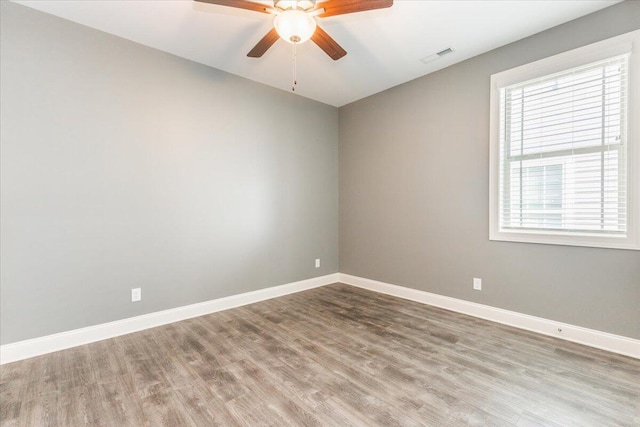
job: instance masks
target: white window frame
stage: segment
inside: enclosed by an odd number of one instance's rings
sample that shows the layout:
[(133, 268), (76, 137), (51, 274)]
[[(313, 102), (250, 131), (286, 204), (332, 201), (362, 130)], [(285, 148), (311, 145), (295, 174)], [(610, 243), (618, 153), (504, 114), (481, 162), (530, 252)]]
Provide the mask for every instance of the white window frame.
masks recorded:
[[(490, 111), (490, 211), (489, 240), (501, 241), (593, 247), (621, 249), (640, 250), (640, 29), (625, 34), (495, 74), (491, 76)], [(500, 117), (500, 88), (523, 82), (620, 55), (630, 52), (626, 135), (627, 145), (627, 207), (628, 219), (626, 235), (618, 237), (601, 235), (584, 232), (557, 231), (517, 230), (500, 229), (499, 219)]]

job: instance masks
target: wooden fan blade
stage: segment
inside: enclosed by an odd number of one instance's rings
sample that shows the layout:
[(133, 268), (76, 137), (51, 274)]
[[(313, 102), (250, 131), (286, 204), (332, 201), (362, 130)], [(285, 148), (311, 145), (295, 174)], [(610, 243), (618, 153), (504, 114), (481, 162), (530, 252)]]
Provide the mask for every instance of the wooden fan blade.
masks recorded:
[(262, 56), (279, 38), (277, 31), (273, 28), (265, 35), (247, 55), (249, 57), (258, 58)]
[(324, 8), (325, 12), (317, 16), (321, 17), (326, 17), (358, 12), (391, 7), (393, 4), (393, 0), (327, 0), (318, 4), (318, 7)]
[(321, 28), (318, 26), (316, 30), (311, 39), (314, 42), (326, 53), (334, 60), (338, 60), (347, 54), (347, 52), (330, 36)]
[(199, 2), (225, 6), (255, 11), (265, 13), (269, 13), (268, 8), (264, 4), (256, 3), (251, 1), (239, 0), (194, 0)]

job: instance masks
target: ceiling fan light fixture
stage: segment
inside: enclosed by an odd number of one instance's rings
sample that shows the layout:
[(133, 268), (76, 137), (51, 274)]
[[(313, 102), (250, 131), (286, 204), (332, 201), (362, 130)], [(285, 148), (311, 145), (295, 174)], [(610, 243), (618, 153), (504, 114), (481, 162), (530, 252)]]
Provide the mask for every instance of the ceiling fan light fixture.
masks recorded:
[(276, 16), (274, 22), (274, 26), (279, 36), (286, 41), (290, 43), (302, 43), (310, 39), (313, 35), (317, 26), (315, 19), (303, 11), (295, 9), (288, 9)]

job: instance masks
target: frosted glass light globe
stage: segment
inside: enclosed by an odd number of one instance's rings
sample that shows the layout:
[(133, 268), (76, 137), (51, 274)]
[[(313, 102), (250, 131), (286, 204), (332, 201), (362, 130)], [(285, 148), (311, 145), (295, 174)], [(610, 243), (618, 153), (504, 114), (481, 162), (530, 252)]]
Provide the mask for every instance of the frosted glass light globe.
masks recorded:
[(317, 25), (315, 20), (313, 17), (302, 11), (293, 9), (289, 9), (277, 15), (274, 21), (274, 25), (277, 32), (281, 38), (290, 43), (302, 43), (310, 39), (314, 33)]

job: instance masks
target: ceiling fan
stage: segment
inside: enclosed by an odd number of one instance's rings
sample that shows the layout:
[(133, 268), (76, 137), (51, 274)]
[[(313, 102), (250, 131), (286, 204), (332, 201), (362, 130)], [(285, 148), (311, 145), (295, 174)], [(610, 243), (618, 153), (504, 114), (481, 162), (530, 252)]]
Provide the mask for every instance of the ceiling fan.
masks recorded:
[(259, 58), (280, 38), (295, 45), (306, 41), (310, 39), (334, 60), (340, 59), (347, 53), (336, 41), (317, 25), (315, 17), (327, 17), (384, 8), (392, 6), (394, 0), (277, 0), (273, 0), (273, 7), (265, 4), (244, 0), (196, 0), (194, 1), (237, 8), (275, 15), (273, 27), (256, 45), (247, 55), (248, 57)]

